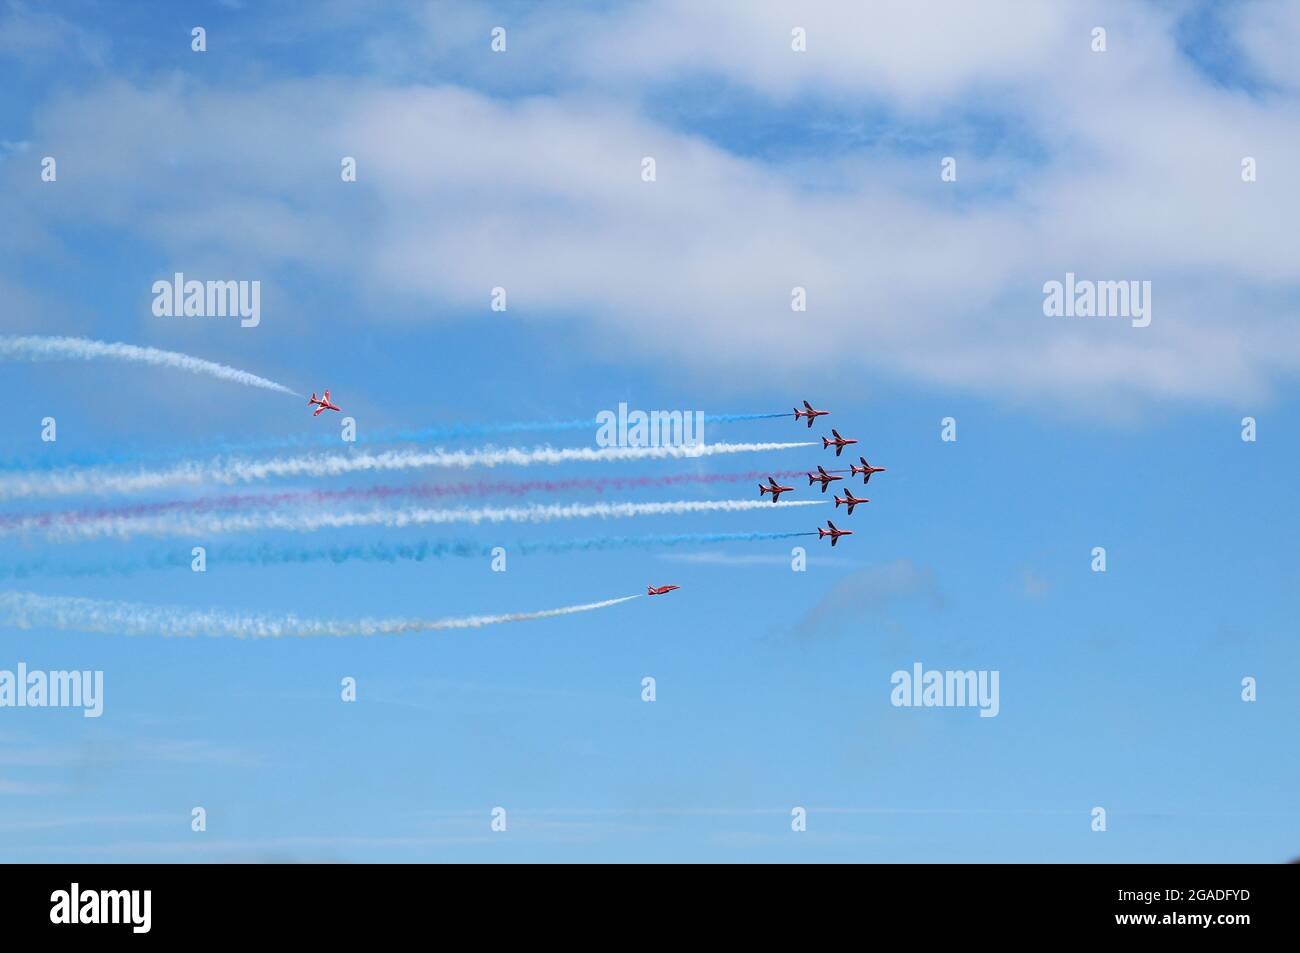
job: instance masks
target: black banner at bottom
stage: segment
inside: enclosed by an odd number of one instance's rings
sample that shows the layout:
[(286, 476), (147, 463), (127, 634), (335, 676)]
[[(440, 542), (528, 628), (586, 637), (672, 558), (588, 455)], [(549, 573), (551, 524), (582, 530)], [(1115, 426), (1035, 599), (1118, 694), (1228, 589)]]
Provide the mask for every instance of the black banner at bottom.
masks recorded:
[(1299, 867), (1213, 865), (1089, 866), (733, 866), (726, 869), (631, 865), (595, 870), (576, 865), (540, 871), (534, 867), (340, 866), (231, 865), (32, 865), (1, 868), (0, 912), (7, 938), (214, 940), (246, 937), (338, 940), (417, 929), (435, 921), (484, 924), (497, 936), (513, 926), (531, 936), (557, 929), (580, 935), (610, 928), (661, 930), (676, 923), (767, 934), (774, 918), (790, 927), (852, 923), (857, 930), (922, 930), (926, 937), (1033, 937), (1047, 930), (1082, 936), (1137, 934), (1183, 940), (1195, 934), (1227, 942), (1248, 936), (1281, 934), (1294, 926)]

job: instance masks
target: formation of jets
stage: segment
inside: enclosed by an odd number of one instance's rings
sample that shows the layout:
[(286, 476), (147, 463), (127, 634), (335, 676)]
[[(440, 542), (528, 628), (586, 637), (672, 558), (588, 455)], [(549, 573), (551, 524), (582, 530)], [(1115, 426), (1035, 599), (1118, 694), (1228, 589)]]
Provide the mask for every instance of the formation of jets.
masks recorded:
[[(820, 465), (816, 467), (816, 473), (808, 472), (809, 486), (820, 483), (823, 495), (832, 482), (845, 479), (834, 471), (828, 471)], [(857, 439), (844, 438), (837, 429), (832, 428), (830, 438), (822, 436), (823, 450), (834, 446), (837, 458), (841, 455), (844, 447), (858, 443)], [(862, 474), (864, 486), (868, 484), (873, 474), (886, 471), (884, 467), (871, 466), (863, 455), (858, 458), (861, 465), (850, 464), (850, 478)], [(816, 417), (827, 415), (829, 411), (815, 409), (806, 399), (803, 403), (804, 409), (794, 408), (794, 420), (807, 419), (807, 426), (811, 428)], [(770, 475), (766, 484), (759, 483), (760, 497), (770, 493), (773, 502), (777, 501), (782, 493), (793, 491), (792, 487), (779, 485)], [(848, 515), (852, 515), (857, 505), (870, 502), (868, 498), (856, 498), (851, 491), (846, 489), (843, 497), (835, 494), (835, 506), (845, 505)], [(839, 529), (828, 520), (826, 529), (818, 528), (819, 538), (830, 538), (833, 547), (841, 536), (852, 535), (852, 531)]]
[[(340, 407), (331, 401), (330, 390), (326, 389), (319, 399), (313, 391), (308, 401), (309, 406), (316, 406), (312, 416), (318, 416), (326, 410), (341, 411)], [(823, 449), (836, 448), (836, 457), (840, 456), (845, 446), (856, 444), (858, 440), (843, 437), (837, 429), (831, 428), (832, 438), (822, 437)], [(850, 476), (862, 475), (864, 485), (868, 485), (872, 475), (887, 469), (870, 465), (864, 456), (859, 456), (860, 465), (850, 464)], [(809, 486), (820, 482), (823, 495), (831, 482), (845, 479), (818, 465), (816, 474), (808, 472)], [(768, 493), (775, 504), (783, 493), (792, 492), (794, 487), (779, 485), (770, 475), (767, 484), (759, 483), (760, 497)], [(803, 400), (804, 409), (794, 408), (795, 421), (805, 418), (810, 429), (816, 417), (828, 415), (829, 411), (815, 409), (808, 401)], [(835, 506), (845, 505), (850, 517), (858, 504), (870, 502), (868, 498), (857, 498), (847, 489), (843, 498), (835, 494)], [(818, 528), (819, 538), (830, 538), (833, 548), (841, 536), (852, 535), (852, 531), (838, 529), (828, 520), (826, 529)], [(681, 587), (674, 585), (658, 586), (647, 586), (647, 596), (662, 595)]]
[[(330, 389), (326, 389), (318, 399), (314, 390), (308, 400), (308, 406), (316, 406), (312, 416), (316, 417), (328, 409), (338, 412), (342, 409), (331, 401)], [(845, 446), (859, 443), (856, 439), (844, 438), (837, 429), (831, 428), (832, 438), (822, 437), (823, 449), (836, 448), (836, 457), (840, 456)], [(850, 476), (862, 475), (864, 485), (868, 484), (872, 474), (885, 471), (885, 467), (873, 467), (864, 456), (859, 456), (861, 466), (850, 464)], [(778, 501), (782, 493), (793, 492), (793, 487), (780, 485), (769, 475), (767, 484), (759, 483), (760, 497), (769, 493), (774, 503)], [(842, 480), (842, 476), (831, 474), (818, 464), (816, 474), (808, 472), (809, 484), (820, 483), (823, 495), (831, 482)], [(826, 528), (817, 527), (819, 539), (830, 537), (832, 547), (837, 545), (840, 537), (853, 535), (853, 531), (839, 529), (828, 519)], [(808, 401), (803, 400), (803, 410), (794, 407), (795, 420), (805, 418), (810, 429), (816, 417), (828, 415), (829, 411), (815, 409)], [(835, 506), (845, 505), (850, 517), (858, 504), (870, 502), (868, 498), (857, 498), (846, 488), (844, 497), (835, 494)], [(681, 587), (680, 585), (647, 586), (647, 596), (664, 595)]]
[(314, 405), (319, 405), (312, 415), (313, 417), (318, 416), (326, 410), (341, 411), (341, 408), (331, 402), (330, 397), (330, 390), (326, 389), (323, 394), (322, 398), (317, 398), (314, 390), (308, 401), (309, 406)]

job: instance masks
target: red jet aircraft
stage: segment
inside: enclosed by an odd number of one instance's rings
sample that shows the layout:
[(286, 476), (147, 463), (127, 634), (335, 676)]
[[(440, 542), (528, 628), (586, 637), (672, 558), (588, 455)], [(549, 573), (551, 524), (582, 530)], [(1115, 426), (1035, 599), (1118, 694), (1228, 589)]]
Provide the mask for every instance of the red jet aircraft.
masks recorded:
[(839, 457), (845, 445), (857, 444), (857, 440), (842, 438), (836, 429), (831, 429), (834, 436), (834, 441), (823, 437), (823, 445), (825, 449), (834, 444), (837, 447), (836, 456)]
[(842, 499), (837, 495), (835, 498), (835, 503), (836, 509), (842, 503), (847, 504), (847, 513), (851, 516), (856, 505), (862, 503), (871, 502), (866, 498), (856, 498), (852, 495), (851, 490), (846, 490), (846, 498)]
[(817, 469), (819, 475), (815, 476), (811, 473), (808, 473), (810, 487), (815, 482), (821, 482), (822, 485), (821, 492), (825, 492), (830, 482), (837, 480), (842, 480), (843, 478), (839, 476), (834, 476), (828, 473), (819, 465)]
[(318, 399), (314, 391), (308, 401), (308, 405), (319, 405), (311, 416), (319, 416), (323, 411), (327, 410), (341, 411), (341, 408), (337, 406), (330, 401), (330, 391), (326, 388), (322, 398)]
[(680, 587), (676, 585), (667, 585), (658, 587), (647, 586), (647, 595), (653, 596), (665, 594), (673, 590), (679, 589)]
[(832, 522), (828, 520), (827, 525), (830, 528), (825, 530), (818, 528), (819, 538), (824, 538), (828, 536), (832, 539), (832, 546), (837, 545), (839, 536), (852, 535), (853, 531), (840, 530), (835, 527)]
[(759, 484), (760, 488), (760, 497), (765, 493), (771, 493), (773, 502), (777, 502), (781, 493), (789, 491), (792, 491), (792, 487), (778, 485), (772, 477), (769, 477), (769, 485)]
[(860, 457), (862, 466), (851, 465), (851, 476), (861, 473), (864, 477), (864, 485), (868, 484), (871, 475), (876, 472), (885, 472), (886, 468), (880, 467), (872, 467), (865, 459), (865, 457)]
[(807, 427), (811, 427), (816, 416), (826, 415), (830, 412), (825, 411), (815, 410), (806, 399), (803, 403), (805, 410), (801, 412), (798, 408), (794, 408), (794, 415), (797, 422), (800, 417), (807, 417)]

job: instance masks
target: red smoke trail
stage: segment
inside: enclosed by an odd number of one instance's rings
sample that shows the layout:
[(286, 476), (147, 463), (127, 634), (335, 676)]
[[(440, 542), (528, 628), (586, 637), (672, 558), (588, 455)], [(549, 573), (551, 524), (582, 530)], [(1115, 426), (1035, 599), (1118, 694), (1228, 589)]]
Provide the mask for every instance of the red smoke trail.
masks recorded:
[(769, 476), (780, 479), (805, 475), (802, 471), (758, 471), (722, 474), (679, 474), (659, 476), (583, 478), (553, 480), (460, 482), (449, 484), (386, 485), (330, 490), (289, 491), (270, 494), (232, 494), (213, 497), (71, 511), (61, 511), (27, 514), (0, 514), (0, 527), (20, 526), (30, 529), (76, 524), (106, 519), (152, 515), (171, 512), (194, 514), (256, 508), (273, 508), (283, 505), (393, 499), (398, 498), (435, 499), (448, 497), (518, 495), (536, 492), (562, 492), (572, 490), (589, 490), (599, 493), (629, 489), (760, 481)]

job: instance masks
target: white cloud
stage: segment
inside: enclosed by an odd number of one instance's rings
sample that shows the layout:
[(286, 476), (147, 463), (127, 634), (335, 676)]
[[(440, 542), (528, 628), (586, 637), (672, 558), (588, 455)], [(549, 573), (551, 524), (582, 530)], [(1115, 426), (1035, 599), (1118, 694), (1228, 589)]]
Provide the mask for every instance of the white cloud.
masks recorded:
[[(943, 6), (941, 15), (915, 4), (799, 8), (810, 37), (807, 65), (794, 66), (786, 14), (772, 5), (667, 4), (583, 21), (585, 57), (572, 46), (571, 84), (555, 95), (506, 100), (452, 86), (382, 85), (332, 79), (278, 80), (221, 91), (172, 80), (147, 87), (119, 83), (54, 100), (37, 121), (34, 149), (57, 150), (69, 175), (46, 205), (66, 222), (87, 219), (147, 237), (160, 247), (160, 270), (196, 260), (265, 267), (301, 266), (347, 285), (391, 320), (435, 320), (441, 310), (485, 307), (490, 287), (506, 286), (517, 321), (579, 314), (601, 342), (617, 342), (639, 357), (784, 383), (826, 366), (837, 372), (894, 373), (988, 394), (1066, 402), (1085, 412), (1111, 412), (1150, 397), (1221, 401), (1259, 398), (1300, 367), (1300, 332), (1294, 319), (1300, 268), (1289, 239), (1300, 214), (1300, 187), (1283, 172), (1300, 145), (1292, 98), (1252, 98), (1207, 81), (1177, 52), (1168, 16), (1150, 8), (1100, 7), (1084, 16), (1044, 4)], [(885, 102), (896, 124), (964, 109), (1020, 125), (1042, 158), (1003, 170), (1003, 190), (988, 196), (960, 181), (939, 183), (939, 158), (873, 149), (826, 157), (849, 174), (838, 188), (809, 188), (783, 170), (645, 117), (632, 86), (688, 73), (703, 67), (767, 94)], [(1122, 320), (1047, 318), (1041, 312), (1042, 284), (1070, 270), (1084, 278), (1153, 281), (1154, 321), (1142, 330)], [(1108, 53), (1088, 52), (1088, 28), (1095, 18), (1110, 29)], [(344, 186), (337, 175), (341, 155), (358, 157), (360, 182)], [(795, 284), (809, 288), (809, 314), (792, 314), (788, 295)], [(1243, 155), (1257, 157), (1261, 180), (1243, 184), (1238, 166)], [(638, 163), (647, 154), (658, 161), (658, 182), (641, 182)], [(999, 169), (986, 160), (980, 180), (997, 181)]]
[(1237, 23), (1236, 36), (1247, 56), (1265, 80), (1294, 91), (1300, 88), (1300, 63), (1295, 54), (1300, 41), (1300, 7), (1292, 3), (1275, 3), (1264, 0), (1255, 0), (1245, 11), (1238, 12), (1234, 19)]
[(109, 45), (106, 40), (68, 19), (17, 0), (9, 0), (0, 11), (0, 57), (20, 58), (27, 62), (40, 61), (45, 62), (66, 61), (67, 56), (94, 66), (102, 66), (106, 58)]
[[(808, 91), (821, 95), (873, 90), (914, 108), (928, 109), (939, 100), (968, 95), (976, 84), (998, 85), (1049, 67), (1059, 46), (1067, 40), (1068, 18), (1050, 4), (1026, 0), (996, 3), (920, 2), (913, 0), (877, 0), (871, 3), (831, 2), (824, 0), (795, 4), (773, 0), (719, 0), (709, 3), (669, 0), (660, 3), (638, 4), (576, 34), (574, 56), (593, 76), (656, 76), (711, 71), (775, 96), (789, 96)], [(792, 52), (792, 29), (805, 30), (806, 53)]]

